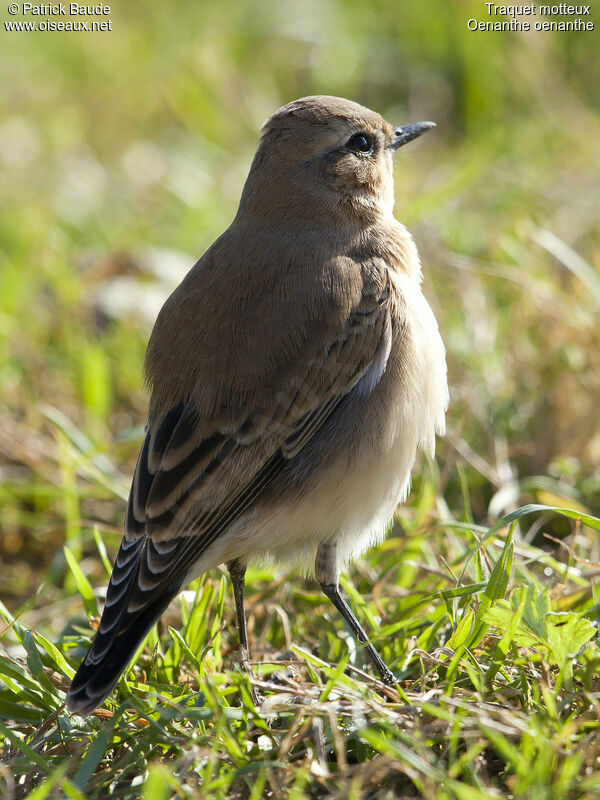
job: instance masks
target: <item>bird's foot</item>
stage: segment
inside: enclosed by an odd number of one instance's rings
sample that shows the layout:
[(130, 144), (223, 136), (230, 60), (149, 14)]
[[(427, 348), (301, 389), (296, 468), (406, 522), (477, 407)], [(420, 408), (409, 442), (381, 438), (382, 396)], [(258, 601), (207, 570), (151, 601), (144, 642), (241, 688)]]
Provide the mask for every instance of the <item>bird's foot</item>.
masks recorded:
[(397, 684), (397, 680), (393, 673), (386, 667), (379, 670), (380, 674), (380, 680), (387, 686), (394, 686)]

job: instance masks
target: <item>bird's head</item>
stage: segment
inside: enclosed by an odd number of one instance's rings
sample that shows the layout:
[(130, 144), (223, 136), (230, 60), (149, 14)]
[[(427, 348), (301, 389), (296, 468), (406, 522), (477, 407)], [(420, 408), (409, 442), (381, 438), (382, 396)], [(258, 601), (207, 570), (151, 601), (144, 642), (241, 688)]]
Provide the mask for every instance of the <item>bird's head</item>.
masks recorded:
[(435, 125), (430, 121), (395, 127), (384, 120), (379, 114), (351, 101), (331, 96), (311, 96), (294, 101), (281, 108), (267, 120), (263, 127), (261, 140), (244, 191), (241, 208), (263, 216), (300, 214), (305, 217), (340, 214), (372, 221), (391, 214), (394, 202), (393, 181), (393, 157), (399, 148)]

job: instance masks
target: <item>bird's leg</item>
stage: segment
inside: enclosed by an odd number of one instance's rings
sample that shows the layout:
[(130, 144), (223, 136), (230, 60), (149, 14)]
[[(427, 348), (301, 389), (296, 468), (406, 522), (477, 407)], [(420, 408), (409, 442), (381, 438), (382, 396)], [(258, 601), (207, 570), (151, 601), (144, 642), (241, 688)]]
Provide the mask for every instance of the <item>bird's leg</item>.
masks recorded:
[(324, 593), (331, 601), (347, 623), (358, 642), (364, 645), (366, 651), (381, 679), (387, 685), (394, 685), (396, 681), (393, 674), (385, 664), (368, 638), (364, 630), (354, 615), (351, 609), (341, 594), (339, 588), (339, 572), (337, 566), (336, 543), (324, 543), (319, 546), (317, 553), (315, 565), (315, 575)]
[[(251, 678), (252, 674), (250, 667), (250, 656), (247, 633), (246, 616), (245, 612), (244, 599), (246, 565), (239, 560), (236, 559), (226, 564), (232, 581), (236, 610), (242, 668)], [(251, 693), (252, 699), (255, 705), (259, 705), (261, 701), (260, 695), (251, 684)]]

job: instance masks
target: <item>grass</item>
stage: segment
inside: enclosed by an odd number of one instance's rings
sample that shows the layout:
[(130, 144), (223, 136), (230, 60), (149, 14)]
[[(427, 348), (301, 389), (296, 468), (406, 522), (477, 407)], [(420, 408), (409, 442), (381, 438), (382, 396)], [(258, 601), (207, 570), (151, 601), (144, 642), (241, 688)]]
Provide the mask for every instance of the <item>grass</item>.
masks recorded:
[[(115, 696), (88, 720), (69, 716), (63, 707), (65, 691), (97, 621), (97, 598), (69, 549), (64, 550), (84, 614), (66, 614), (62, 604), (43, 609), (45, 617), (69, 621), (52, 642), (1, 607), (6, 623), (0, 660), (0, 729), (4, 737), (4, 795), (51, 798), (58, 789), (67, 797), (241, 797), (284, 796), (472, 798), (504, 797), (593, 798), (600, 789), (599, 759), (597, 604), (590, 578), (598, 567), (567, 556), (563, 561), (516, 538), (540, 514), (576, 518), (576, 536), (597, 535), (600, 520), (571, 511), (530, 504), (503, 518), (489, 531), (469, 523), (432, 521), (431, 480), (423, 483), (418, 507), (404, 509), (394, 525), (405, 535), (391, 538), (365, 560), (345, 590), (376, 633), (374, 640), (397, 676), (398, 688), (387, 688), (368, 673), (359, 650), (314, 585), (256, 570), (250, 573), (250, 623), (256, 660), (253, 681), (266, 700), (257, 710), (251, 702), (248, 678), (235, 668), (236, 639), (233, 606), (225, 577), (210, 576), (194, 584), (168, 613), (160, 634), (153, 632), (137, 664), (120, 682)], [(101, 561), (106, 559), (102, 537), (95, 535)]]
[[(465, 21), (483, 14), (480, 2), (439, 0), (399, 5), (391, 0), (327, 0), (314, 4), (234, 2), (226, 13), (216, 4), (183, 1), (177, 9), (140, 0), (112, 10), (111, 34), (2, 34), (0, 158), (6, 177), (0, 187), (0, 567), (3, 624), (0, 628), (0, 798), (15, 798), (378, 798), (595, 798), (600, 794), (599, 699), (600, 438), (598, 434), (600, 262), (597, 189), (600, 158), (600, 65), (595, 34), (530, 36), (468, 33)], [(447, 344), (451, 392), (447, 438), (439, 443), (436, 463), (418, 462), (411, 498), (399, 508), (387, 541), (350, 568), (344, 589), (399, 683), (392, 691), (379, 685), (333, 609), (310, 580), (255, 568), (249, 575), (248, 602), (254, 681), (266, 700), (258, 711), (251, 706), (248, 679), (238, 668), (233, 598), (224, 575), (212, 572), (175, 602), (112, 698), (90, 720), (66, 715), (64, 690), (90, 639), (120, 536), (123, 510), (147, 408), (140, 370), (150, 327), (166, 294), (233, 216), (261, 123), (270, 112), (293, 97), (320, 92), (346, 95), (381, 111), (394, 123), (434, 118), (439, 126), (399, 158), (396, 171), (397, 216), (413, 231), (423, 259), (426, 288)]]

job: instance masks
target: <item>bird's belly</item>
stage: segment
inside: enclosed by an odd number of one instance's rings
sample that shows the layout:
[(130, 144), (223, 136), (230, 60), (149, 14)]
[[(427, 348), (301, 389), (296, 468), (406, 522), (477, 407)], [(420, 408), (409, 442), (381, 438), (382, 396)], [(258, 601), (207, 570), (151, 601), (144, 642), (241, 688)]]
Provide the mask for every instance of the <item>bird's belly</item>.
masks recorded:
[(212, 566), (238, 558), (246, 562), (263, 564), (274, 563), (312, 573), (317, 546), (326, 541), (336, 541), (338, 558), (342, 565), (381, 540), (399, 502), (403, 500), (407, 493), (415, 450), (409, 452), (408, 448), (398, 448), (392, 453), (374, 455), (346, 470), (336, 469), (323, 476), (321, 484), (306, 490), (303, 494), (279, 503), (258, 506), (238, 521), (210, 549), (195, 568), (195, 574), (200, 574)]
[(360, 554), (382, 538), (398, 504), (405, 499), (410, 483), (410, 474), (418, 447), (432, 453), (436, 432), (443, 433), (447, 393), (445, 353), (434, 316), (419, 290), (408, 305), (412, 310), (395, 339), (385, 371), (379, 383), (369, 395), (351, 394), (320, 432), (274, 481), (260, 502), (229, 529), (207, 553), (199, 571), (234, 558), (251, 561), (275, 562), (312, 571), (317, 546), (322, 542), (336, 540), (339, 559), (342, 563)]

